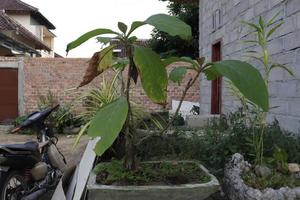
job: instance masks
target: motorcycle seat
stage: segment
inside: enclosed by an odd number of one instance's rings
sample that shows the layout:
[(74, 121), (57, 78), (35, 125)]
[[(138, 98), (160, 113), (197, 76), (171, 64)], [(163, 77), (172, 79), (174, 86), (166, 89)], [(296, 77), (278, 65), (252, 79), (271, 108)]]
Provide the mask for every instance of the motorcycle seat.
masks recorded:
[(39, 147), (37, 142), (33, 141), (28, 142), (23, 144), (10, 144), (0, 145), (1, 146), (12, 150), (19, 151), (30, 151), (34, 152), (38, 151)]

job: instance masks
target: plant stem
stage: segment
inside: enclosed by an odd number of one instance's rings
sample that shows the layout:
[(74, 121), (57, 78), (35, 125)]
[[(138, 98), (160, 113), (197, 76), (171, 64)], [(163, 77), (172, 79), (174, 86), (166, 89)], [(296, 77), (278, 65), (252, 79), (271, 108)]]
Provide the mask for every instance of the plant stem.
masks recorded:
[(161, 132), (161, 134), (162, 134), (169, 129), (169, 128), (173, 123), (175, 121), (176, 117), (177, 116), (179, 112), (183, 102), (189, 89), (191, 88), (198, 79), (200, 75), (203, 70), (204, 69), (200, 69), (196, 71), (198, 72), (197, 73), (194, 78), (191, 78), (188, 82), (183, 92), (178, 106), (175, 112), (173, 117), (172, 118), (169, 122)]
[(135, 134), (134, 130), (131, 130), (130, 128), (132, 116), (131, 104), (130, 103), (130, 84), (131, 80), (130, 73), (131, 69), (134, 67), (132, 51), (131, 46), (128, 46), (127, 49), (129, 64), (127, 80), (126, 91), (126, 97), (128, 104), (128, 115), (126, 121), (125, 146), (125, 150), (124, 165), (125, 169), (130, 170), (135, 170), (136, 166), (136, 155), (134, 142), (135, 140)]

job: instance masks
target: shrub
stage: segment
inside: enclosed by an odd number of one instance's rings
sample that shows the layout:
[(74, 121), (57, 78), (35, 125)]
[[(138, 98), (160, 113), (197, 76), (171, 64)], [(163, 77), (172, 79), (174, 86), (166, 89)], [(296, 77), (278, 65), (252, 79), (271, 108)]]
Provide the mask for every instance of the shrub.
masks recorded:
[[(155, 136), (144, 141), (143, 145), (139, 145), (139, 155), (144, 160), (174, 159), (186, 159), (199, 160), (215, 174), (220, 178), (223, 176), (223, 169), (226, 163), (234, 153), (238, 152), (244, 155), (246, 160), (254, 163), (255, 157), (250, 141), (252, 138), (252, 130), (243, 119), (241, 110), (227, 116), (223, 116), (220, 121), (214, 121), (208, 126), (201, 129), (177, 128), (174, 134), (162, 137), (160, 136)], [(280, 148), (287, 152), (288, 158), (288, 162), (300, 163), (300, 137), (297, 137), (291, 133), (281, 130), (276, 119), (274, 122), (266, 127), (266, 133), (264, 137), (265, 144), (264, 153), (266, 158), (273, 157), (274, 148)]]
[[(60, 105), (60, 107), (48, 117), (46, 122), (51, 126), (52, 126), (56, 129), (58, 133), (63, 133), (63, 129), (67, 127), (78, 127), (82, 124), (82, 120), (78, 118), (75, 117), (71, 111), (71, 104), (66, 104), (64, 105)], [(42, 110), (49, 107), (53, 107), (59, 103), (58, 98), (57, 96), (50, 91), (45, 95), (40, 95), (38, 101), (38, 107), (41, 111)]]

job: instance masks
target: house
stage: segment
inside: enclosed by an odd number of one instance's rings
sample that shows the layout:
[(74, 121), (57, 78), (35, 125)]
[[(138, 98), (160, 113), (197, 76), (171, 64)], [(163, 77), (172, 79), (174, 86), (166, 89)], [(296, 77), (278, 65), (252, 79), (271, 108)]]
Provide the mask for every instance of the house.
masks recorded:
[[(20, 64), (24, 57), (57, 57), (58, 55), (53, 52), (55, 35), (50, 31), (55, 29), (55, 26), (35, 8), (19, 0), (0, 0), (0, 61), (0, 82), (0, 120), (12, 119), (23, 113), (24, 96), (23, 93), (26, 87), (24, 79), (25, 79), (25, 73), (22, 65)], [(9, 62), (10, 57), (21, 57), (14, 62)]]
[[(242, 20), (257, 22), (260, 15), (265, 19), (270, 19), (278, 13), (280, 13), (279, 20), (284, 20), (284, 23), (279, 31), (270, 39), (269, 44), (270, 53), (273, 61), (278, 63), (290, 65), (297, 77), (288, 76), (290, 75), (286, 72), (278, 69), (273, 71), (270, 78), (269, 92), (271, 109), (268, 115), (268, 120), (271, 121), (275, 118), (280, 122), (282, 128), (295, 132), (299, 132), (300, 126), (300, 23), (300, 0), (200, 0), (200, 42), (200, 55), (205, 57), (214, 61), (225, 59), (245, 59), (242, 55), (248, 50), (241, 41), (246, 38), (249, 28), (239, 22)], [(211, 82), (202, 77), (200, 94), (201, 98), (200, 103), (200, 114), (212, 114), (227, 113), (236, 109), (239, 107), (239, 102), (231, 94), (224, 80), (220, 79)], [(257, 62), (251, 61), (253, 65), (258, 66)]]
[(55, 35), (50, 31), (55, 29), (55, 26), (44, 16), (40, 13), (38, 9), (23, 2), (19, 0), (0, 0), (0, 56), (21, 56), (44, 57), (54, 57), (55, 55), (54, 50), (54, 41)]

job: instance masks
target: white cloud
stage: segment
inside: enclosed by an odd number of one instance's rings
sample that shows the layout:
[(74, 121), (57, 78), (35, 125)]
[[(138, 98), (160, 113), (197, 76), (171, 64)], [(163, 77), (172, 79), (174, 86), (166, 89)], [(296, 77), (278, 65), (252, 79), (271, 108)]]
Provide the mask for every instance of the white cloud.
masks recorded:
[[(140, 20), (144, 20), (152, 14), (161, 13), (167, 13), (167, 9), (166, 7), (167, 3), (156, 0), (87, 0), (83, 1), (75, 0), (22, 0), (25, 2), (40, 9), (40, 12), (46, 16), (57, 28), (54, 32), (57, 36), (55, 43), (55, 51), (61, 55), (65, 55), (65, 49), (67, 44), (78, 37), (82, 34), (90, 30), (97, 28), (106, 28), (117, 29), (117, 22), (121, 21), (129, 24), (133, 21)], [(101, 47), (92, 39), (77, 49), (71, 51), (68, 57), (89, 57)], [(139, 38), (149, 38), (152, 27), (144, 27), (137, 31), (136, 34)]]

